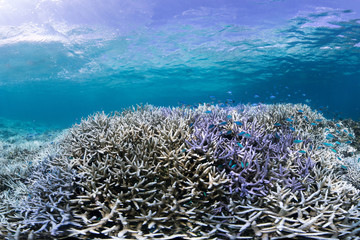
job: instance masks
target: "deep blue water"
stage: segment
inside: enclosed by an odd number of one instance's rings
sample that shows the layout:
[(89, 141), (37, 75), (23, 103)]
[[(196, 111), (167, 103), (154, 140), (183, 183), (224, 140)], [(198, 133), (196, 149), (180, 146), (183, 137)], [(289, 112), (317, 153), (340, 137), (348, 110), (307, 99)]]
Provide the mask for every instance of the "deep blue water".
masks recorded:
[(67, 127), (96, 111), (117, 111), (135, 104), (146, 103), (165, 106), (192, 105), (202, 102), (224, 103), (230, 99), (236, 103), (286, 103), (305, 103), (324, 112), (327, 117), (360, 119), (360, 2), (351, 0), (339, 1), (295, 1), (291, 0), (275, 1), (262, 0), (206, 1), (181, 1), (165, 0), (143, 1), (64, 1), (19, 1), (0, 1), (0, 117)]

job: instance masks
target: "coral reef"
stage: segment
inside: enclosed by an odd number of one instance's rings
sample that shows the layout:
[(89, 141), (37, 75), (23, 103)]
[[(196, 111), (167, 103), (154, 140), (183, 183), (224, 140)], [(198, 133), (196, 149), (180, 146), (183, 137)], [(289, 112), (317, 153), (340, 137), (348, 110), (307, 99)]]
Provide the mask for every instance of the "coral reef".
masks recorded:
[[(27, 177), (26, 188), (15, 206), (9, 202), (0, 211), (0, 215), (6, 213), (7, 220), (2, 223), (0, 230), (9, 239), (71, 238), (80, 239), (294, 239), (357, 239), (360, 235), (360, 214), (358, 182), (359, 167), (347, 158), (357, 152), (349, 143), (355, 136), (353, 130), (345, 124), (328, 120), (305, 105), (279, 104), (254, 106), (242, 105), (222, 107), (211, 105), (201, 105), (196, 108), (164, 108), (147, 105), (112, 114), (96, 113), (73, 127), (53, 144), (46, 157)], [(340, 177), (345, 171), (347, 177)]]

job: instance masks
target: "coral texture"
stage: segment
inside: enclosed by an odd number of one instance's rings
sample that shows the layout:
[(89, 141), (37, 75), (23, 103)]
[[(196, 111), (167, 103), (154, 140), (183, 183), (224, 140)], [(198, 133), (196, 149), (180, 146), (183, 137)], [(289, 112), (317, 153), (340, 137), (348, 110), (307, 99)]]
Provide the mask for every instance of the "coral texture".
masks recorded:
[[(67, 135), (60, 139), (52, 151), (29, 177), (27, 186), (29, 194), (24, 196), (20, 206), (6, 206), (8, 222), (0, 226), (0, 231), (7, 233), (9, 239), (65, 238), (70, 237), (77, 239), (292, 239), (354, 239), (360, 236), (360, 220), (359, 191), (353, 178), (357, 178), (358, 171), (346, 157), (357, 151), (347, 143), (355, 136), (351, 129), (343, 123), (330, 121), (304, 104), (252, 106), (244, 105), (222, 107), (211, 105), (201, 105), (196, 108), (164, 108), (147, 105), (108, 115), (96, 113), (70, 129)], [(348, 179), (338, 176), (347, 171)]]

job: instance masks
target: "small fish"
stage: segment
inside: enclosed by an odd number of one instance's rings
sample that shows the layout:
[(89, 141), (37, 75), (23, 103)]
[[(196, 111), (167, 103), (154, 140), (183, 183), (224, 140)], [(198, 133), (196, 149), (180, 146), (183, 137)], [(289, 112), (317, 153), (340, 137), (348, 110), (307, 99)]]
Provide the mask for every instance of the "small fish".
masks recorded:
[(337, 141), (336, 140), (335, 144), (340, 145), (341, 143)]
[(182, 152), (186, 152), (186, 149), (182, 149)]
[(326, 138), (328, 139), (335, 138), (335, 136), (329, 133), (329, 135), (328, 133)]
[(322, 122), (322, 119), (315, 119), (316, 122)]
[(230, 167), (232, 163), (232, 160), (230, 160), (229, 165)]
[(220, 123), (218, 124), (220, 125), (226, 125), (228, 123), (225, 121)]
[(299, 153), (306, 153), (306, 151), (302, 150), (300, 150)]
[(209, 129), (211, 129), (216, 126), (213, 124), (211, 124), (208, 128)]
[(334, 153), (338, 153), (337, 152), (336, 150), (331, 148), (330, 150), (334, 152)]
[(280, 139), (280, 135), (279, 137), (278, 133), (275, 133), (275, 137), (279, 139)]
[(254, 95), (254, 98), (259, 98), (261, 96), (257, 95)]
[(205, 111), (205, 113), (212, 113), (212, 111)]
[(317, 124), (315, 123), (311, 123), (312, 126), (317, 126)]
[(302, 143), (304, 141), (302, 140), (296, 139), (298, 140), (294, 140), (293, 143), (298, 144), (298, 143)]
[(239, 126), (242, 126), (244, 124), (239, 121), (235, 121), (234, 123)]
[(245, 132), (243, 131), (241, 132), (237, 135), (241, 136), (245, 134)]
[(350, 133), (347, 135), (352, 138), (354, 138), (354, 135)]
[(348, 131), (346, 129), (342, 130), (346, 133), (348, 133)]
[(245, 163), (241, 162), (241, 167), (244, 168), (244, 164)]
[(293, 122), (293, 119), (287, 118), (286, 121), (291, 122)]
[(228, 116), (225, 118), (230, 119), (233, 117), (231, 115), (226, 115)]
[(347, 169), (347, 167), (343, 165), (341, 165), (341, 168), (345, 169), (346, 171)]
[(232, 95), (232, 91), (227, 91), (227, 94)]
[(211, 98), (209, 99), (216, 100), (216, 97), (214, 96), (208, 96)]
[(331, 131), (327, 128), (325, 128), (325, 131)]
[(275, 99), (277, 97), (273, 95), (272, 96), (271, 94), (270, 99)]
[(192, 127), (194, 123), (192, 123), (188, 126), (191, 127)]
[(250, 138), (253, 137), (249, 134), (247, 133), (243, 136), (246, 138)]
[(257, 103), (253, 103), (253, 104), (250, 105), (252, 106), (258, 106), (258, 104)]
[(336, 126), (340, 128), (341, 128), (341, 125), (337, 123)]
[(279, 123), (276, 123), (273, 125), (278, 127), (282, 125)]
[(303, 113), (303, 110), (298, 110), (299, 113)]
[(349, 140), (344, 143), (350, 144), (353, 143)]
[(305, 97), (307, 95), (304, 93), (301, 95)]
[(226, 135), (230, 135), (232, 132), (232, 130), (228, 130), (226, 133)]
[(235, 164), (230, 167), (233, 168), (237, 165)]
[(289, 127), (290, 130), (295, 131), (295, 128), (291, 127)]
[(327, 146), (328, 147), (333, 147), (334, 145), (333, 144), (324, 142), (323, 145)]
[(340, 134), (341, 132), (338, 130), (335, 131)]
[(237, 145), (242, 148), (244, 148), (244, 146), (240, 143), (238, 141)]

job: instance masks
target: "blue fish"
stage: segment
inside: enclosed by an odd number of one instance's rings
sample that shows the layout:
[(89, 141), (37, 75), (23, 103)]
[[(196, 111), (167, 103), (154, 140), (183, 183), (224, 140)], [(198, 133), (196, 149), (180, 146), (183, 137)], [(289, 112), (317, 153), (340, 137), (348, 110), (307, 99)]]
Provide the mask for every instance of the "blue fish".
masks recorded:
[(226, 125), (228, 123), (225, 121), (220, 123), (218, 124), (220, 125)]
[(354, 135), (350, 133), (347, 135), (352, 138), (354, 138)]
[(333, 144), (324, 142), (323, 145), (327, 146), (328, 147), (333, 147), (334, 145)]
[(254, 95), (254, 98), (259, 98), (261, 96), (257, 95)]
[(293, 143), (298, 144), (298, 143), (302, 143), (304, 141), (302, 140), (297, 140), (299, 139), (295, 140), (294, 139)]
[(322, 122), (322, 119), (315, 119), (316, 122)]
[(298, 110), (299, 113), (303, 113), (303, 110)]
[(340, 142), (336, 141), (335, 144), (340, 145)]
[(258, 104), (257, 103), (253, 103), (253, 104), (250, 105), (252, 106), (258, 106)]
[(232, 130), (228, 130), (226, 133), (226, 135), (228, 135), (232, 133)]
[(239, 126), (242, 126), (244, 124), (239, 121), (235, 121), (234, 123)]
[(241, 162), (241, 167), (244, 168), (244, 164), (245, 163)]
[(346, 133), (348, 133), (348, 131), (346, 129), (342, 130)]
[(341, 165), (341, 168), (345, 169), (346, 171), (347, 169), (347, 167), (343, 165)]
[(186, 152), (186, 149), (182, 149), (182, 152)]
[(210, 129), (214, 127), (216, 126), (213, 124), (212, 124), (207, 128)]
[(289, 126), (290, 130), (295, 131), (295, 128), (291, 127), (290, 128)]
[(237, 165), (235, 164), (230, 167), (233, 168)]
[(306, 153), (306, 151), (302, 150), (300, 150), (299, 153)]
[(280, 135), (279, 137), (278, 133), (275, 133), (275, 137), (279, 139), (280, 139)]
[(205, 113), (211, 113), (213, 111), (205, 111)]
[(277, 97), (273, 95), (272, 96), (271, 94), (270, 99), (275, 99)]
[(312, 126), (317, 126), (317, 124), (315, 123), (311, 123)]
[(230, 160), (229, 165), (230, 167), (232, 163), (232, 160)]
[(340, 128), (341, 126), (341, 125), (337, 123), (336, 126)]
[(230, 91), (226, 92), (230, 95), (232, 95), (232, 91)]
[(286, 121), (291, 122), (293, 122), (293, 119), (287, 118)]
[(276, 123), (273, 125), (278, 127), (282, 125), (279, 123)]
[(242, 148), (244, 148), (244, 146), (240, 143), (238, 141), (237, 145)]
[(328, 135), (327, 133), (327, 139), (334, 138), (335, 138), (335, 136), (329, 133)]
[(344, 142), (348, 144), (349, 144), (353, 143), (352, 142), (348, 140), (349, 141)]
[(334, 152), (334, 153), (338, 153), (337, 152), (336, 150), (331, 148), (330, 150)]
[(250, 138), (253, 137), (249, 134), (247, 133), (243, 136), (246, 138)]
[(241, 136), (245, 134), (245, 132), (243, 131), (241, 132), (237, 135)]
[(227, 119), (231, 119), (233, 117), (231, 115), (227, 115)]

